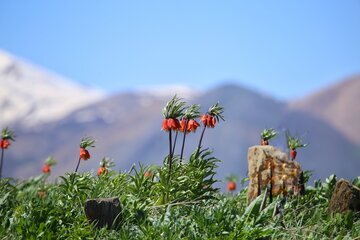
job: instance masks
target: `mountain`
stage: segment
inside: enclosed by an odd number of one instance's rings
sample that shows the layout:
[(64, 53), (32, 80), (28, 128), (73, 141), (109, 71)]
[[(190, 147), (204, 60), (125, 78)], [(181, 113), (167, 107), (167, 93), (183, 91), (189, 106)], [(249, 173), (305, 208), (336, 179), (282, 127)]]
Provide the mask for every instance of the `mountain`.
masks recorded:
[[(60, 162), (54, 169), (54, 174), (58, 175), (73, 171), (77, 162), (79, 140), (84, 136), (94, 136), (97, 140), (96, 148), (91, 149), (92, 158), (80, 165), (80, 171), (96, 169), (102, 157), (107, 156), (114, 158), (116, 165), (116, 170), (126, 171), (135, 163), (152, 164), (161, 164), (168, 151), (167, 134), (160, 130), (162, 118), (161, 110), (165, 103), (165, 99), (149, 94), (135, 92), (118, 94), (72, 112), (62, 120), (27, 129), (19, 130), (19, 137), (12, 151), (6, 152), (11, 160), (7, 162), (8, 173), (13, 176), (29, 176), (39, 172), (41, 165), (46, 157), (51, 154)], [(210, 106), (218, 101), (225, 107), (226, 122), (221, 122), (213, 129), (206, 129), (203, 145), (214, 150), (214, 155), (221, 160), (217, 177), (221, 180), (231, 173), (244, 177), (247, 171), (247, 148), (260, 142), (260, 131), (266, 127), (274, 127), (280, 130), (280, 136), (271, 143), (285, 150), (285, 142), (283, 129), (290, 129), (292, 133), (305, 134), (304, 139), (310, 143), (308, 148), (299, 150), (298, 160), (303, 165), (304, 169), (315, 170), (314, 178), (324, 178), (335, 172), (339, 176), (348, 178), (357, 176), (360, 162), (356, 146), (324, 120), (298, 110), (289, 110), (287, 103), (276, 101), (269, 97), (236, 85), (226, 85), (212, 89), (189, 101), (191, 103), (200, 103), (204, 108), (204, 112)], [(196, 146), (200, 135), (199, 131), (187, 137), (185, 156), (189, 156)], [(22, 150), (16, 152), (15, 147)]]
[[(0, 96), (1, 128), (7, 123), (17, 132), (17, 140), (6, 153), (6, 160), (4, 164), (4, 175), (23, 178), (38, 174), (44, 161), (48, 155), (52, 155), (58, 160), (58, 164), (53, 170), (53, 176), (61, 175), (74, 170), (78, 159), (79, 143), (83, 136), (92, 136), (96, 138), (96, 147), (89, 150), (92, 156), (90, 160), (81, 163), (80, 171), (96, 169), (102, 157), (107, 156), (113, 158), (116, 165), (115, 170), (126, 171), (135, 163), (152, 164), (161, 164), (168, 151), (168, 135), (160, 130), (162, 120), (161, 111), (168, 99), (175, 94), (181, 97), (186, 97), (187, 102), (201, 104), (204, 112), (213, 104), (219, 101), (225, 108), (225, 122), (221, 122), (213, 129), (206, 129), (203, 146), (215, 150), (213, 154), (221, 160), (217, 176), (220, 180), (232, 173), (242, 177), (247, 175), (247, 149), (251, 146), (259, 143), (262, 129), (272, 127), (279, 130), (279, 137), (270, 143), (286, 150), (284, 133), (287, 128), (294, 134), (302, 136), (309, 145), (306, 149), (299, 150), (298, 159), (304, 169), (314, 170), (314, 178), (323, 178), (333, 173), (341, 177), (349, 178), (357, 176), (360, 168), (359, 145), (347, 133), (343, 124), (335, 125), (338, 116), (355, 130), (359, 129), (357, 104), (358, 80), (348, 80), (308, 98), (290, 103), (278, 101), (270, 97), (237, 85), (224, 85), (202, 92), (179, 86), (136, 91), (107, 96), (86, 87), (77, 85), (71, 82), (4, 53), (0, 53)], [(188, 135), (184, 155), (188, 157), (197, 145), (201, 131)], [(175, 152), (179, 152), (179, 144)], [(182, 139), (181, 133), (178, 142)]]
[(16, 123), (22, 125), (29, 127), (48, 122), (62, 119), (71, 112), (79, 108), (95, 102), (103, 98), (104, 94), (97, 90), (76, 84), (70, 81), (17, 58), (6, 52), (0, 49), (0, 98), (1, 126), (12, 125)]
[(351, 141), (360, 146), (360, 92), (360, 75), (358, 75), (345, 80), (335, 85), (320, 91), (305, 98), (291, 103), (289, 105), (290, 109), (293, 109), (306, 112), (320, 118), (328, 123), (343, 134)]

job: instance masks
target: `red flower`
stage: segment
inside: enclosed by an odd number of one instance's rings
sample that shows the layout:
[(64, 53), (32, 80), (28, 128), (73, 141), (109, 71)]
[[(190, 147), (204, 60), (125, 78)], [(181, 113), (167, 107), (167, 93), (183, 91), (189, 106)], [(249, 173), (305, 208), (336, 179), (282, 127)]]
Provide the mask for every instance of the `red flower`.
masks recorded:
[(47, 193), (46, 191), (38, 191), (38, 193), (37, 193), (39, 198), (42, 198), (46, 197)]
[(196, 131), (197, 127), (201, 126), (200, 125), (198, 122), (192, 119), (190, 119), (188, 123), (188, 130), (194, 132)]
[(98, 176), (102, 176), (100, 175), (105, 174), (107, 173), (107, 169), (104, 167), (99, 167), (97, 173)]
[(295, 159), (297, 155), (297, 151), (294, 149), (293, 148), (290, 152), (291, 161), (292, 160), (294, 160)]
[(230, 191), (235, 191), (236, 189), (236, 183), (232, 181), (230, 181), (229, 183), (228, 181), (227, 190)]
[(144, 175), (146, 178), (150, 178), (152, 175), (151, 171), (146, 171), (144, 174)]
[(180, 126), (179, 131), (184, 132), (185, 127), (186, 123), (186, 121), (188, 121), (187, 128), (186, 132), (195, 132), (198, 126), (199, 128), (200, 124), (196, 121), (192, 119), (189, 120), (183, 119), (180, 121)]
[(164, 119), (162, 123), (162, 129), (161, 127), (162, 130), (167, 132), (168, 131), (171, 129), (169, 125), (168, 124), (168, 119)]
[(42, 172), (45, 174), (47, 174), (51, 172), (51, 166), (47, 164), (44, 164), (42, 168)]
[(7, 149), (10, 145), (10, 144), (9, 140), (5, 139), (2, 139), (0, 142), (0, 148), (3, 149)]
[(164, 119), (162, 123), (162, 130), (167, 131), (171, 130), (175, 130), (175, 131), (179, 130), (181, 126), (180, 127), (180, 123), (178, 119), (170, 118), (166, 118), (168, 119)]
[(202, 115), (200, 119), (203, 123), (205, 127), (209, 127), (214, 128), (216, 123), (216, 118), (213, 116), (207, 114), (203, 114), (205, 115)]
[[(180, 119), (180, 126), (179, 130), (180, 132), (184, 132), (185, 130), (185, 126), (187, 121), (186, 119), (182, 119), (181, 121)], [(185, 131), (189, 132), (190, 132), (189, 128), (189, 124), (188, 122), (187, 130)]]
[(84, 148), (80, 148), (80, 159), (85, 160), (86, 160), (90, 159), (90, 155), (88, 151), (89, 150), (87, 150)]

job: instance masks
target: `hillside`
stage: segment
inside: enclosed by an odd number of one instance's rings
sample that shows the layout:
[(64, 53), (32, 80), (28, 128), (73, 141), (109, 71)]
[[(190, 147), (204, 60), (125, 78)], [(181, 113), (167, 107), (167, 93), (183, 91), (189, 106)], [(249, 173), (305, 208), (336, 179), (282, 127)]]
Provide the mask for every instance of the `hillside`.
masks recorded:
[[(245, 177), (247, 170), (247, 148), (259, 143), (259, 135), (262, 129), (272, 127), (279, 131), (279, 137), (271, 143), (285, 150), (284, 132), (288, 128), (293, 134), (304, 135), (304, 140), (310, 143), (309, 147), (299, 152), (298, 159), (305, 169), (314, 170), (314, 178), (325, 177), (333, 173), (348, 178), (357, 176), (360, 165), (359, 146), (357, 140), (359, 127), (359, 108), (356, 104), (359, 100), (359, 78), (350, 79), (302, 100), (290, 103), (276, 101), (270, 96), (265, 96), (239, 85), (222, 85), (207, 91), (199, 92), (187, 87), (179, 86), (136, 91), (116, 94), (112, 96), (104, 96), (97, 91), (80, 86), (16, 58), (4, 52), (0, 52), (0, 80), (3, 86), (0, 90), (0, 110), (2, 114), (1, 127), (8, 125), (17, 132), (18, 138), (6, 155), (4, 166), (4, 176), (27, 177), (39, 173), (42, 164), (47, 156), (52, 155), (59, 161), (53, 176), (73, 171), (75, 167), (78, 153), (78, 143), (83, 136), (93, 136), (97, 139), (96, 148), (91, 150), (92, 157), (85, 166), (81, 166), (80, 170), (96, 169), (102, 157), (107, 156), (114, 158), (117, 170), (127, 170), (135, 163), (160, 164), (167, 153), (167, 135), (160, 131), (162, 118), (161, 110), (170, 96), (177, 94), (182, 97), (186, 97), (189, 103), (201, 103), (204, 112), (213, 104), (219, 101), (225, 108), (226, 121), (218, 124), (216, 128), (207, 130), (205, 135), (204, 146), (211, 146), (218, 158), (222, 160), (217, 177), (222, 179), (231, 173)], [(200, 136), (198, 133), (189, 135), (185, 150), (187, 156), (194, 150)], [(82, 94), (85, 89), (87, 94)]]
[[(160, 131), (162, 118), (161, 110), (165, 103), (164, 99), (152, 95), (140, 94), (135, 92), (116, 95), (99, 102), (76, 111), (60, 121), (54, 123), (42, 125), (35, 128), (20, 130), (18, 140), (14, 146), (22, 151), (7, 151), (11, 160), (7, 162), (11, 174), (15, 176), (29, 176), (38, 172), (43, 161), (48, 155), (53, 154), (60, 164), (53, 170), (56, 175), (71, 171), (75, 168), (78, 151), (78, 145), (81, 138), (86, 135), (95, 137), (97, 141), (96, 148), (91, 149), (92, 157), (85, 166), (81, 166), (80, 170), (96, 169), (102, 157), (107, 156), (114, 158), (118, 170), (128, 170), (133, 163), (160, 164), (167, 153), (167, 135)], [(305, 140), (311, 144), (307, 149), (300, 150), (298, 160), (303, 165), (304, 169), (315, 170), (314, 178), (325, 177), (333, 173), (347, 178), (356, 176), (360, 167), (360, 162), (356, 152), (356, 146), (326, 122), (302, 111), (288, 110), (286, 103), (278, 102), (242, 87), (234, 85), (225, 85), (209, 91), (190, 101), (202, 104), (204, 110), (218, 100), (225, 108), (226, 121), (219, 123), (215, 129), (209, 129), (205, 135), (204, 146), (212, 146), (217, 157), (222, 160), (217, 176), (220, 180), (231, 173), (241, 176), (245, 176), (247, 171), (247, 148), (259, 143), (259, 134), (264, 127), (274, 127), (280, 130), (280, 137), (272, 143), (285, 150), (284, 129), (289, 128), (293, 133), (305, 134)], [(187, 157), (195, 148), (200, 132), (188, 136), (185, 153)], [(36, 146), (41, 146), (35, 152)]]
[(327, 88), (302, 99), (289, 104), (290, 108), (306, 112), (322, 119), (330, 124), (346, 136), (351, 141), (360, 146), (360, 104), (359, 106), (360, 98), (360, 76), (355, 76), (345, 80), (333, 86)]

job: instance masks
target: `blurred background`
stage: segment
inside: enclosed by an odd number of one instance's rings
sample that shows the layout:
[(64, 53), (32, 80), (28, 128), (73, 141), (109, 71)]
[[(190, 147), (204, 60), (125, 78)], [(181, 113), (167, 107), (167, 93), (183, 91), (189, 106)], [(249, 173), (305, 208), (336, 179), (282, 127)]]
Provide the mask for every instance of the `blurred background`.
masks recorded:
[[(204, 111), (218, 100), (225, 108), (225, 121), (206, 132), (204, 146), (214, 149), (214, 155), (221, 160), (217, 177), (222, 180), (231, 173), (244, 178), (247, 173), (247, 148), (260, 143), (260, 133), (264, 128), (275, 127), (280, 134), (271, 144), (286, 151), (285, 130), (289, 129), (292, 134), (302, 137), (310, 146), (299, 151), (297, 159), (305, 170), (314, 170), (314, 178), (324, 178), (334, 173), (346, 179), (360, 175), (360, 4), (359, 0), (337, 1), (283, 1), (77, 1), (1, 1), (0, 6), (0, 128), (8, 126), (16, 131), (17, 139), (6, 152), (3, 173), (6, 177), (24, 178), (41, 173), (42, 164), (49, 155), (53, 155), (59, 164), (53, 168), (53, 177), (75, 170), (78, 156), (78, 144), (83, 136), (92, 136), (97, 139), (96, 148), (89, 150), (93, 158), (80, 165), (80, 171), (96, 169), (103, 156), (114, 158), (115, 170), (126, 171), (135, 163), (161, 164), (167, 153), (167, 134), (160, 131), (162, 118), (161, 110), (166, 102), (176, 93), (191, 103), (201, 103)], [(189, 135), (185, 150), (187, 157), (194, 150), (200, 133)]]

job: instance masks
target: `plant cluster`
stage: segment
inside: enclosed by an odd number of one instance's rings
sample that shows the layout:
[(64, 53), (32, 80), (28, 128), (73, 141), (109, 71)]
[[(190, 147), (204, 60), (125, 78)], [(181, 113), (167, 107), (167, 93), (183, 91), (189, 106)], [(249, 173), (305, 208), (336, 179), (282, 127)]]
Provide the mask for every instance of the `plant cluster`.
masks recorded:
[(1, 134), (0, 146), (1, 150), (0, 171), (0, 180), (2, 176), (2, 171), (4, 159), (4, 152), (6, 148), (7, 150), (10, 145), (10, 141), (15, 141), (15, 135), (14, 131), (10, 130), (6, 127), (7, 128), (2, 129)]
[[(317, 181), (314, 187), (307, 187), (306, 195), (299, 197), (277, 198), (262, 210), (261, 203), (264, 197), (263, 193), (247, 207), (246, 200), (246, 188), (242, 189), (238, 194), (230, 195), (214, 193), (211, 198), (204, 197), (199, 201), (196, 191), (201, 191), (195, 180), (191, 180), (200, 162), (196, 161), (189, 165), (183, 164), (174, 164), (174, 170), (181, 167), (183, 173), (175, 176), (177, 184), (173, 186), (169, 197), (174, 200), (167, 204), (163, 204), (163, 191), (158, 189), (164, 186), (156, 183), (161, 174), (167, 171), (167, 167), (160, 167), (151, 178), (144, 176), (149, 167), (134, 168), (129, 172), (120, 173), (112, 171), (100, 178), (93, 176), (89, 173), (75, 174), (68, 174), (55, 183), (44, 182), (44, 178), (39, 177), (23, 181), (16, 181), (9, 179), (0, 179), (0, 239), (6, 239), (188, 239), (355, 239), (360, 236), (360, 218), (359, 213), (338, 214), (330, 215), (327, 210), (331, 194), (336, 183), (336, 176), (331, 176), (324, 182)], [(86, 199), (100, 197), (112, 197), (118, 196), (122, 204), (122, 217), (118, 228), (113, 230), (98, 229), (88, 223), (82, 208)], [(46, 194), (38, 195), (39, 188)]]
[[(246, 195), (247, 186), (235, 194), (237, 178), (234, 174), (227, 178), (227, 190), (233, 194), (221, 194), (215, 186), (217, 182), (215, 177), (218, 159), (212, 156), (212, 151), (201, 146), (206, 129), (215, 127), (220, 120), (224, 120), (223, 107), (217, 103), (210, 107), (206, 113), (201, 114), (199, 104), (189, 105), (175, 95), (166, 105), (163, 110), (162, 130), (168, 133), (169, 141), (169, 153), (164, 159), (162, 166), (134, 166), (127, 172), (110, 171), (114, 166), (111, 158), (102, 158), (96, 177), (89, 173), (77, 173), (81, 161), (90, 159), (89, 147), (94, 147), (95, 139), (88, 137), (83, 138), (80, 143), (79, 159), (74, 173), (69, 173), (53, 182), (46, 181), (56, 161), (51, 156), (46, 160), (42, 169), (44, 174), (27, 180), (0, 179), (0, 239), (7, 239), (305, 239), (352, 239), (360, 237), (360, 213), (354, 213), (330, 215), (327, 210), (331, 196), (337, 180), (335, 176), (331, 176), (324, 182), (316, 181), (314, 187), (308, 187), (303, 196), (278, 196), (266, 207), (266, 193), (261, 194), (247, 207)], [(105, 228), (99, 229), (88, 223), (83, 210), (86, 199), (118, 196), (122, 205), (121, 217), (116, 229), (110, 230)], [(198, 145), (187, 160), (183, 154), (187, 135), (201, 127), (202, 123), (202, 130)], [(1, 147), (2, 151), (1, 165), (4, 151), (10, 144), (3, 141), (14, 140), (14, 133), (5, 128), (2, 133)], [(307, 146), (299, 139), (287, 135), (289, 149), (293, 150)], [(266, 128), (261, 135), (262, 140), (267, 141), (276, 136), (276, 130)], [(177, 139), (181, 132), (183, 136), (180, 154), (175, 154)], [(302, 175), (304, 186), (311, 176), (306, 172)], [(354, 185), (360, 186), (360, 176), (353, 181)]]
[(270, 129), (264, 129), (261, 133), (261, 145), (269, 145), (269, 140), (273, 139), (277, 134), (277, 131), (272, 128), (268, 128)]
[(51, 167), (55, 165), (56, 165), (57, 162), (56, 161), (52, 156), (49, 156), (45, 161), (45, 162), (42, 168), (42, 172), (45, 174), (50, 174), (51, 172)]

